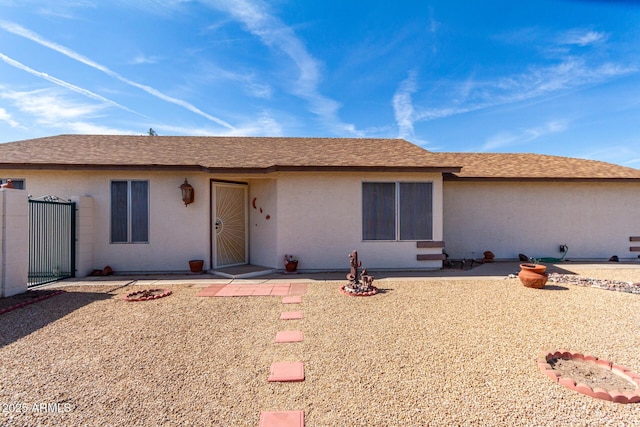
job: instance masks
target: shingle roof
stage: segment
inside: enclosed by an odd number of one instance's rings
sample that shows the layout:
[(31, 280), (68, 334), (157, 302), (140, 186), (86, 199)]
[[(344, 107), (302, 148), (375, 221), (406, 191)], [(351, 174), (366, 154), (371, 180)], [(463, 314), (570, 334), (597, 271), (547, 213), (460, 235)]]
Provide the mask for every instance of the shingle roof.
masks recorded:
[(445, 173), (445, 179), (554, 180), (640, 180), (640, 170), (598, 161), (536, 154), (430, 152), (402, 139), (240, 137), (91, 135), (61, 135), (0, 144), (0, 168), (126, 169), (131, 168), (203, 170), (213, 172), (268, 172), (280, 170), (339, 170), (436, 171)]
[(402, 139), (318, 138), (228, 137), (164, 136), (85, 135), (61, 135), (57, 136), (0, 144), (0, 167), (50, 167), (85, 168), (154, 167), (191, 168), (212, 171), (242, 170), (247, 171), (334, 169), (344, 170), (381, 169), (456, 171), (459, 167), (443, 164), (429, 152)]
[(636, 169), (599, 161), (548, 155), (511, 153), (450, 153), (435, 153), (443, 164), (458, 164), (463, 165), (462, 171), (447, 178), (452, 179), (520, 179), (543, 180), (579, 180), (583, 179), (608, 180), (635, 180), (640, 179), (640, 170)]

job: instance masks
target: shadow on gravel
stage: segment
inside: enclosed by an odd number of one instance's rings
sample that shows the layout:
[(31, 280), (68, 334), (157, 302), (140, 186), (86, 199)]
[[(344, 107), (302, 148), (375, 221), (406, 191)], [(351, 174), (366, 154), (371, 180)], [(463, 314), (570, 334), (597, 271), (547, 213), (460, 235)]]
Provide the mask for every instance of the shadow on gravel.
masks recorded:
[(569, 288), (563, 286), (555, 285), (548, 285), (548, 284), (544, 286), (543, 290), (547, 290), (564, 291), (569, 290)]
[(0, 347), (3, 347), (16, 341), (44, 327), (49, 324), (58, 320), (78, 309), (97, 301), (113, 298), (113, 294), (105, 293), (77, 292), (70, 292), (68, 291), (44, 300), (36, 302), (0, 315)]

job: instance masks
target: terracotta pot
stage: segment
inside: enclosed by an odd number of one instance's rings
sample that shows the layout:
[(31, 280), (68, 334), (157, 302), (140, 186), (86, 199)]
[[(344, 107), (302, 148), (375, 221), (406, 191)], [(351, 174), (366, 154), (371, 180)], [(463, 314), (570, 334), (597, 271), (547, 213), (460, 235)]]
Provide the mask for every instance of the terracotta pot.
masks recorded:
[(537, 264), (520, 264), (521, 270), (518, 275), (522, 283), (526, 287), (540, 289), (544, 287), (548, 279), (548, 275), (546, 272), (546, 266)]
[(298, 264), (298, 261), (290, 261), (285, 264), (285, 270), (288, 272), (296, 272)]
[(189, 261), (190, 271), (194, 273), (198, 273), (202, 272), (204, 263), (204, 260), (191, 260)]

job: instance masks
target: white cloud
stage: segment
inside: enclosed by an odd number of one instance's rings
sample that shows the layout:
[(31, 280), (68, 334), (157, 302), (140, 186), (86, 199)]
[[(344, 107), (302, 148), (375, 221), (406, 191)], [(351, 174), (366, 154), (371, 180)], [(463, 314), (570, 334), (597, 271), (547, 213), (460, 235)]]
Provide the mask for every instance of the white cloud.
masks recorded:
[(217, 129), (204, 128), (200, 127), (175, 126), (163, 124), (153, 125), (154, 130), (161, 134), (195, 135), (208, 136), (261, 136), (265, 135), (272, 136), (282, 136), (282, 127), (268, 112), (264, 111), (259, 116), (258, 120), (239, 125), (232, 130), (221, 131)]
[(91, 98), (119, 108), (135, 114), (142, 115), (134, 111), (111, 100), (94, 93), (86, 89), (79, 87), (67, 82), (49, 75), (45, 73), (37, 71), (5, 55), (0, 52), (0, 60), (4, 61), (7, 64), (33, 75), (51, 82), (57, 85)]
[[(605, 63), (595, 66), (589, 66), (583, 58), (569, 57), (556, 65), (541, 67), (530, 67), (527, 72), (497, 79), (492, 81), (476, 82), (468, 90), (465, 102), (431, 108), (416, 106), (415, 121), (427, 121), (470, 112), (500, 106), (556, 95), (591, 85), (599, 84), (613, 78), (637, 72), (638, 67), (611, 63)], [(464, 87), (464, 84), (456, 83), (444, 86), (445, 93), (456, 93), (456, 87)]]
[(492, 151), (505, 146), (512, 146), (516, 144), (523, 144), (531, 142), (541, 137), (551, 134), (565, 132), (568, 128), (568, 122), (565, 120), (557, 120), (548, 122), (543, 125), (531, 128), (521, 130), (517, 132), (502, 132), (489, 138), (483, 146), (480, 151)]
[(58, 91), (53, 89), (41, 89), (27, 92), (18, 92), (8, 91), (0, 93), (0, 98), (11, 100), (20, 111), (36, 117), (38, 122), (49, 125), (64, 121), (77, 119), (77, 118), (95, 115), (99, 111), (103, 109), (103, 106), (96, 104), (83, 104), (72, 101), (68, 99)]
[(169, 96), (152, 87), (132, 81), (122, 76), (106, 67), (70, 49), (51, 41), (45, 39), (39, 35), (19, 25), (12, 23), (0, 20), (0, 27), (6, 31), (25, 38), (62, 54), (68, 57), (106, 74), (133, 87), (140, 89), (164, 101), (178, 105), (188, 110), (220, 125), (229, 129), (233, 129), (233, 126), (223, 120), (206, 113), (195, 106), (186, 101)]
[(228, 132), (227, 135), (232, 136), (259, 136), (263, 135), (274, 136), (282, 136), (282, 127), (267, 111), (261, 112), (257, 121), (253, 121), (244, 125), (239, 126), (239, 128), (231, 132)]
[(65, 133), (119, 134), (132, 134), (130, 130), (117, 129), (96, 124), (89, 121), (101, 115), (104, 105), (80, 103), (69, 98), (58, 89), (43, 89), (25, 92), (7, 91), (6, 88), (0, 87), (0, 98), (10, 100), (20, 112), (28, 114), (34, 118), (33, 123), (38, 126), (61, 130)]
[(413, 126), (414, 118), (414, 110), (412, 100), (412, 96), (416, 91), (416, 72), (412, 71), (409, 75), (400, 85), (393, 97), (393, 106), (396, 120), (399, 130), (398, 138), (407, 138), (413, 135), (414, 130)]
[(582, 30), (576, 29), (567, 32), (561, 35), (558, 41), (561, 44), (572, 45), (576, 45), (582, 47), (606, 41), (608, 37), (607, 33), (593, 31), (589, 30)]
[(138, 54), (137, 56), (132, 59), (129, 63), (134, 65), (149, 64), (155, 64), (159, 62), (160, 58), (156, 56), (147, 56), (143, 54)]
[(0, 121), (6, 122), (7, 123), (13, 128), (19, 127), (19, 123), (13, 119), (11, 115), (3, 108), (0, 107)]
[(67, 128), (72, 133), (96, 135), (140, 135), (142, 132), (134, 132), (129, 130), (113, 128), (86, 122), (65, 122), (56, 127), (63, 128), (67, 133)]

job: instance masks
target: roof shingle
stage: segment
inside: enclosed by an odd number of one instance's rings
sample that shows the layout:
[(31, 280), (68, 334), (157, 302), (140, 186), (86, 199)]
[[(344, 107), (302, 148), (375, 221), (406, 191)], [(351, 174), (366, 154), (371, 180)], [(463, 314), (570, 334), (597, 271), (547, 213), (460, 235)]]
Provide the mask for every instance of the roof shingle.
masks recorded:
[(640, 180), (640, 170), (598, 161), (538, 154), (430, 152), (403, 139), (349, 138), (224, 137), (98, 135), (61, 135), (0, 144), (0, 168), (64, 168), (77, 169), (164, 168), (202, 170), (212, 172), (269, 172), (279, 170), (371, 170), (436, 171), (445, 173), (445, 179), (553, 180)]
[(525, 153), (435, 153), (440, 159), (443, 164), (456, 164), (463, 165), (462, 171), (451, 178), (472, 179), (482, 178), (491, 179), (618, 179), (640, 179), (640, 170), (636, 169), (599, 161), (548, 155)]
[(196, 167), (208, 170), (242, 169), (253, 170), (299, 168), (303, 169), (322, 168), (389, 168), (441, 169), (458, 170), (454, 165), (443, 165), (429, 152), (402, 139), (318, 138), (230, 137), (160, 136), (89, 135), (61, 135), (50, 137), (0, 144), (0, 168), (4, 164), (20, 165), (61, 165), (81, 167), (148, 166)]

